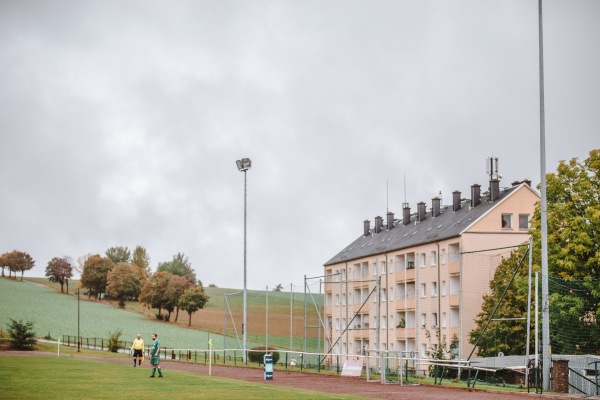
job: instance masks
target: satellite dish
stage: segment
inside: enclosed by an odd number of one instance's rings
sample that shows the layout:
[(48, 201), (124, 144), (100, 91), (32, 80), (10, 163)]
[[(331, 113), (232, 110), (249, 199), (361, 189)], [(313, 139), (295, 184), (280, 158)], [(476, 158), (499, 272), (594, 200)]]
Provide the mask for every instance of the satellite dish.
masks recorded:
[(504, 353), (503, 352), (499, 352), (498, 355), (498, 357), (503, 357), (504, 355)]

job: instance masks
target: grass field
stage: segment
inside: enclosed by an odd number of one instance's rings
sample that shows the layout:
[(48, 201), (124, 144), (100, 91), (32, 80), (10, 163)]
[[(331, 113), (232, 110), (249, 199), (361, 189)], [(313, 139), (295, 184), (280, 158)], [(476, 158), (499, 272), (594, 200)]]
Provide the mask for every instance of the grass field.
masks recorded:
[(149, 368), (132, 368), (128, 366), (100, 362), (71, 357), (0, 357), (0, 375), (2, 379), (1, 398), (18, 400), (35, 399), (73, 399), (77, 398), (133, 400), (146, 399), (243, 399), (247, 400), (271, 398), (278, 399), (359, 399), (362, 397), (329, 394), (248, 382), (178, 371), (165, 371), (165, 379), (148, 379)]
[[(231, 317), (223, 311), (223, 298), (225, 293), (234, 293), (235, 289), (205, 288), (211, 298), (206, 308), (194, 314), (191, 328), (187, 327), (188, 316), (185, 312), (180, 314), (178, 323), (157, 321), (154, 317), (156, 310), (145, 310), (138, 302), (128, 302), (125, 311), (110, 305), (88, 300), (83, 295), (79, 304), (80, 310), (80, 329), (82, 337), (107, 338), (109, 333), (120, 329), (123, 333), (122, 340), (131, 341), (139, 331), (150, 342), (150, 333), (155, 332), (159, 333), (163, 346), (180, 349), (207, 349), (209, 337), (215, 349), (223, 349), (223, 338), (224, 316), (227, 316), (228, 330), (227, 348), (240, 348), (232, 328)], [(0, 278), (0, 326), (5, 329), (10, 319), (32, 321), (37, 337), (49, 335), (55, 339), (63, 335), (77, 336), (77, 298), (72, 294), (78, 282), (71, 282), (70, 294), (59, 294), (60, 286), (49, 282), (43, 278), (29, 278), (35, 284)], [(269, 344), (288, 349), (290, 345), (290, 292), (269, 292)], [(264, 345), (266, 338), (265, 304), (266, 297), (264, 292), (250, 291), (248, 299), (249, 319), (248, 347)], [(293, 298), (293, 350), (302, 350), (304, 343), (304, 331), (303, 294), (294, 293)], [(238, 332), (241, 338), (241, 295), (228, 296), (234, 320), (236, 320)], [(317, 340), (313, 329), (307, 342), (308, 351), (317, 351)], [(314, 308), (311, 303), (314, 312), (309, 315), (308, 325), (317, 325)]]

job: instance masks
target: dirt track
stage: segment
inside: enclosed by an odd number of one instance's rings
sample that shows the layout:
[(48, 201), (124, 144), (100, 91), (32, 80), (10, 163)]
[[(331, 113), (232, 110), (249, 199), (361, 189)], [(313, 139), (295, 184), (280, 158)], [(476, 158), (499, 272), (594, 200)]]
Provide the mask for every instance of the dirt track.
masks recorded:
[[(549, 394), (540, 395), (523, 393), (512, 393), (462, 388), (453, 388), (441, 386), (400, 386), (396, 384), (383, 385), (379, 383), (369, 383), (363, 378), (344, 377), (296, 371), (274, 370), (274, 381), (264, 381), (262, 368), (240, 367), (233, 367), (218, 365), (212, 365), (212, 376), (224, 377), (269, 385), (274, 385), (320, 391), (330, 393), (349, 394), (378, 399), (392, 399), (429, 400), (433, 399), (454, 400), (500, 400), (553, 399), (557, 400), (579, 398), (574, 396)], [(170, 370), (179, 370), (208, 375), (209, 369), (207, 365), (165, 361), (160, 361), (166, 379)], [(12, 356), (51, 355), (50, 353), (0, 351), (0, 356)], [(131, 365), (131, 359), (88, 358), (97, 361)], [(149, 368), (147, 363), (145, 368)]]

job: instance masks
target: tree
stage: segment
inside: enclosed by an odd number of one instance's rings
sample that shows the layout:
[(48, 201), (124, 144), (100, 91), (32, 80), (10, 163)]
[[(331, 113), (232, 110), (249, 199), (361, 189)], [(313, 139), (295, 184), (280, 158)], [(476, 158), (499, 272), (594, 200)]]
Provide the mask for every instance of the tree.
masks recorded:
[(21, 271), (21, 281), (23, 280), (23, 276), (24, 272), (33, 268), (35, 264), (35, 262), (31, 256), (28, 253), (20, 251), (14, 250), (11, 252), (3, 254), (1, 260), (0, 260), (4, 267), (9, 267), (9, 277), (13, 272), (16, 280), (16, 273)]
[(179, 305), (179, 300), (182, 294), (188, 289), (194, 285), (185, 277), (174, 275), (172, 275), (167, 286), (163, 299), (163, 307), (168, 313), (167, 317), (167, 321), (170, 320), (171, 313), (176, 310), (175, 323), (178, 319)]
[(162, 315), (161, 312), (164, 304), (163, 300), (170, 280), (173, 275), (169, 272), (157, 272), (151, 276), (151, 278), (143, 283), (141, 293), (139, 297), (139, 302), (144, 304), (149, 307), (158, 309), (157, 319), (162, 319)]
[[(499, 305), (494, 318), (517, 318), (524, 317), (527, 311), (528, 281), (528, 269), (527, 260), (523, 260), (527, 249), (522, 247), (512, 252), (509, 257), (502, 260), (495, 272), (494, 277), (490, 283), (491, 294), (483, 296), (482, 311), (478, 314), (475, 320), (477, 327), (469, 333), (469, 340), (471, 344), (475, 344), (494, 309)], [(521, 321), (493, 321), (484, 333), (478, 344), (477, 354), (482, 357), (489, 357), (496, 356), (501, 352), (506, 355), (520, 355), (525, 353), (526, 344), (525, 340), (526, 334), (526, 325)], [(498, 302), (521, 260), (523, 263), (519, 268), (514, 280), (501, 303)]]
[(20, 350), (34, 350), (37, 342), (34, 338), (35, 334), (33, 330), (33, 322), (27, 322), (23, 323), (22, 320), (18, 321), (14, 320), (11, 318), (9, 323), (8, 330), (11, 336), (11, 347)]
[(123, 262), (119, 262), (107, 273), (107, 286), (106, 291), (108, 295), (119, 300), (119, 306), (124, 309), (125, 303), (125, 299), (130, 298), (137, 299), (140, 294), (142, 277), (140, 270), (137, 266)]
[(145, 248), (141, 246), (136, 246), (133, 254), (132, 263), (138, 267), (143, 273), (144, 278), (148, 278), (151, 274), (150, 267), (150, 258)]
[(191, 326), (191, 322), (192, 314), (198, 310), (204, 308), (209, 299), (209, 297), (205, 292), (202, 286), (198, 285), (185, 291), (179, 298), (179, 308), (187, 312), (189, 316), (188, 326)]
[(5, 268), (8, 268), (8, 261), (7, 257), (8, 253), (3, 253), (5, 254), (0, 255), (0, 266), (2, 269), (2, 274), (1, 276), (5, 277)]
[[(588, 158), (581, 163), (576, 157), (568, 162), (561, 161), (555, 173), (547, 173), (546, 178), (547, 186), (548, 266), (550, 278), (550, 332), (553, 353), (585, 354), (600, 352), (600, 341), (598, 315), (600, 304), (600, 149), (590, 151)], [(501, 351), (507, 354), (523, 354), (526, 324), (493, 322), (480, 343), (478, 351), (480, 355), (494, 355)], [(478, 328), (470, 334), (472, 344), (490, 315), (524, 251), (520, 250), (500, 264), (490, 285), (491, 294), (485, 297), (481, 313), (477, 319)], [(527, 309), (527, 268), (522, 266), (495, 317), (523, 317)], [(530, 234), (533, 240), (533, 271), (541, 271), (541, 212), (538, 204), (531, 222)]]
[(110, 259), (116, 264), (122, 262), (129, 263), (131, 260), (131, 254), (130, 250), (126, 247), (120, 246), (112, 247), (105, 251), (105, 255)]
[(161, 263), (160, 262), (156, 272), (164, 272), (166, 271), (178, 276), (186, 277), (192, 284), (196, 284), (196, 275), (189, 261), (187, 256), (182, 253), (177, 253), (177, 255), (174, 255), (172, 261), (168, 262)]
[[(61, 284), (61, 293), (65, 292), (63, 289), (66, 282), (68, 284), (68, 280), (72, 277), (73, 273), (73, 268), (70, 262), (64, 257), (60, 258), (55, 256), (51, 261), (49, 261), (45, 272), (45, 276), (48, 277), (50, 282), (55, 282)], [(68, 286), (67, 287), (67, 294), (68, 292)]]
[(87, 288), (89, 291), (89, 298), (93, 294), (97, 296), (106, 292), (107, 280), (108, 272), (114, 267), (114, 263), (108, 258), (104, 258), (97, 255), (93, 255), (86, 259), (80, 281), (83, 288)]

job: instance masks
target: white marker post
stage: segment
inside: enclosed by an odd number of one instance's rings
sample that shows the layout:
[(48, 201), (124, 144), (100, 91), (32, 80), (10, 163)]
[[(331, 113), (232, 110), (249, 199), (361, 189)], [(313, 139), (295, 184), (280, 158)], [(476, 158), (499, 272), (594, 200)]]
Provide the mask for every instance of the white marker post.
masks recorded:
[(210, 339), (208, 340), (209, 352), (209, 375), (211, 375), (212, 367), (212, 339)]

